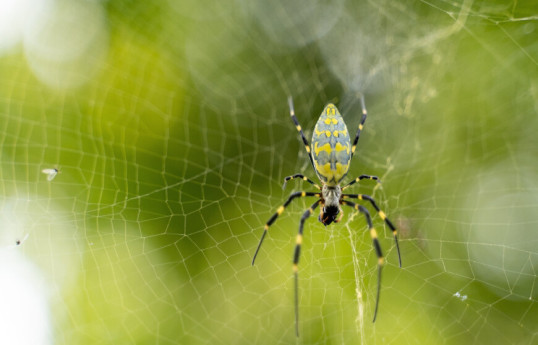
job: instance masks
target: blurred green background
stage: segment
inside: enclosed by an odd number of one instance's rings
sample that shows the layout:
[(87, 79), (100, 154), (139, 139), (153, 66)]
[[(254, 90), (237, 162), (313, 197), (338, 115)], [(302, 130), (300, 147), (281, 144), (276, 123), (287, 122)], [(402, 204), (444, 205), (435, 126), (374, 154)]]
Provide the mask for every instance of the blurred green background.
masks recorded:
[[(0, 299), (0, 342), (14, 344), (330, 344), (483, 344), (538, 343), (538, 135), (538, 6), (535, 1), (271, 1), (3, 0), (0, 4), (0, 79)], [(300, 339), (294, 335), (292, 255), (300, 215), (313, 200), (296, 200), (271, 228), (254, 267), (249, 265), (264, 224), (292, 190), (313, 190), (310, 185), (294, 181), (282, 192), (283, 177), (297, 172), (316, 178), (288, 114), (286, 97), (293, 96), (297, 116), (308, 138), (326, 102), (335, 102), (352, 133), (360, 120), (359, 92), (364, 93), (369, 115), (348, 175), (377, 174), (383, 183), (363, 182), (353, 191), (373, 195), (399, 229), (403, 266), (400, 270), (391, 236), (377, 215), (374, 219), (386, 257), (377, 322), (372, 324), (376, 287), (376, 259), (363, 218), (347, 209), (342, 223), (325, 228), (313, 217), (307, 222), (300, 265)], [(50, 183), (40, 170), (57, 168), (61, 171)]]

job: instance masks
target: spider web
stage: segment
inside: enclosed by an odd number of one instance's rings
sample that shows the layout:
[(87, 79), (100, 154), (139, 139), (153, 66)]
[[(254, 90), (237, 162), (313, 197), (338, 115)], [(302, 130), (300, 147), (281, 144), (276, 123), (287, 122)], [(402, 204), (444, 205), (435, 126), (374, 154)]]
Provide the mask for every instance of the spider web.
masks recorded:
[[(164, 344), (386, 343), (391, 344), (536, 343), (538, 335), (538, 239), (537, 106), (538, 92), (538, 6), (532, 1), (419, 1), (403, 3), (391, 1), (227, 1), (6, 1), (0, 2), (0, 252), (1, 340), (11, 344), (159, 343)], [(300, 339), (294, 335), (292, 253), (300, 216), (314, 200), (294, 201), (271, 228), (253, 268), (250, 263), (264, 224), (292, 191), (313, 189), (295, 180), (282, 192), (283, 177), (296, 173), (316, 177), (288, 114), (286, 97), (294, 97), (296, 114), (308, 137), (325, 103), (335, 102), (352, 133), (360, 120), (359, 92), (364, 93), (369, 114), (348, 177), (369, 174), (380, 176), (381, 185), (369, 180), (353, 187), (354, 192), (372, 195), (399, 230), (403, 266), (400, 270), (391, 234), (377, 215), (373, 218), (386, 257), (377, 322), (372, 324), (376, 290), (376, 259), (364, 219), (348, 208), (341, 223), (324, 228), (313, 215), (306, 224), (299, 270)], [(50, 182), (41, 170), (55, 168), (61, 172)]]

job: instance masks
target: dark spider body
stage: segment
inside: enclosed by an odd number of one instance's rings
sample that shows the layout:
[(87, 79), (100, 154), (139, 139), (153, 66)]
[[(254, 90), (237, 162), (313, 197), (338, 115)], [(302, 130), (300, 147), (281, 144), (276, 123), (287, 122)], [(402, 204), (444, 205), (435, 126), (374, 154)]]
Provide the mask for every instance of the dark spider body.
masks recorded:
[(326, 226), (331, 224), (333, 222), (337, 222), (340, 220), (337, 218), (340, 213), (340, 199), (342, 194), (340, 186), (333, 186), (323, 185), (322, 189), (321, 204), (323, 205), (322, 210), (318, 218), (318, 220)]

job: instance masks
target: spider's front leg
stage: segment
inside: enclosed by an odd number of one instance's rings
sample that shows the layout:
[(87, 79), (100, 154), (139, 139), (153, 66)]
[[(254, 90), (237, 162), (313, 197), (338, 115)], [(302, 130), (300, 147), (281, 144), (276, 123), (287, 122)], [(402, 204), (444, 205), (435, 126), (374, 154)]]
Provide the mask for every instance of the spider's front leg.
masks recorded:
[[(380, 217), (387, 225), (391, 229), (395, 243), (398, 255), (399, 263), (399, 267), (402, 268), (402, 263), (396, 227), (394, 225), (389, 219), (386, 215), (379, 207), (373, 198), (367, 195), (363, 194), (342, 194), (342, 199), (349, 199), (351, 198), (361, 200), (365, 200), (369, 201), (376, 211)], [(345, 204), (349, 202), (344, 201)]]
[(378, 270), (377, 293), (373, 320), (372, 322), (376, 321), (380, 295), (381, 277), (382, 270), (384, 263), (384, 258), (382, 252), (381, 247), (378, 240), (378, 236), (376, 231), (372, 223), (370, 214), (366, 208), (361, 205), (356, 204), (352, 202), (344, 200), (343, 203), (344, 204), (351, 207), (360, 212), (365, 216), (370, 234), (376, 254), (378, 258)]
[(299, 260), (303, 236), (303, 229), (305, 220), (311, 215), (322, 200), (317, 200), (303, 215), (301, 219), (298, 233), (296, 239), (296, 244), (294, 252), (293, 267), (294, 274), (295, 278), (295, 312), (296, 332), (296, 336), (299, 337), (299, 318), (298, 295), (298, 264)]
[(277, 209), (277, 210), (266, 223), (264, 227), (264, 231), (261, 237), (254, 255), (252, 261), (252, 265), (254, 265), (257, 256), (266, 235), (269, 228), (284, 211), (287, 206), (296, 198), (300, 197), (315, 196), (320, 197), (321, 195), (320, 193), (306, 192), (296, 192), (291, 194), (285, 203)]
[(337, 220), (335, 220), (335, 223), (339, 223), (341, 220), (344, 214), (344, 212), (342, 208), (340, 208), (340, 214)]

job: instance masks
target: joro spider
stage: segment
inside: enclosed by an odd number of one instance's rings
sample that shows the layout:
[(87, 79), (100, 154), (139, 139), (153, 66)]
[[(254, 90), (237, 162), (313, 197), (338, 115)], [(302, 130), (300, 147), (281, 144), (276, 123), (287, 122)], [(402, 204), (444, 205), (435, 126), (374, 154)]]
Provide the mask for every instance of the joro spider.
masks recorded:
[(315, 197), (319, 198), (303, 214), (300, 221), (293, 258), (293, 268), (295, 280), (295, 325), (296, 335), (299, 336), (298, 279), (298, 265), (302, 243), (304, 222), (321, 203), (320, 214), (318, 220), (326, 226), (333, 222), (338, 223), (344, 215), (340, 205), (348, 205), (363, 214), (366, 220), (375, 251), (378, 258), (378, 272), (377, 291), (373, 321), (375, 322), (378, 309), (382, 268), (384, 263), (384, 259), (376, 231), (372, 224), (370, 213), (366, 208), (347, 199), (367, 200), (392, 231), (398, 255), (399, 266), (402, 266), (396, 228), (379, 207), (373, 198), (364, 194), (347, 194), (341, 193), (360, 180), (367, 179), (379, 181), (378, 177), (369, 175), (361, 175), (341, 188), (340, 183), (347, 174), (350, 162), (356, 147), (367, 116), (367, 112), (362, 94), (360, 98), (362, 110), (362, 117), (352, 145), (345, 123), (337, 108), (331, 103), (326, 106), (321, 114), (315, 127), (310, 146), (295, 115), (292, 98), (288, 98), (291, 118), (295, 125), (301, 137), (311, 163), (321, 183), (321, 186), (302, 174), (296, 174), (285, 178), (283, 188), (289, 180), (300, 178), (317, 188), (321, 192), (309, 192), (301, 191), (292, 193), (287, 200), (265, 224), (264, 230), (252, 260), (253, 265), (269, 228), (282, 213), (292, 200), (302, 197)]

